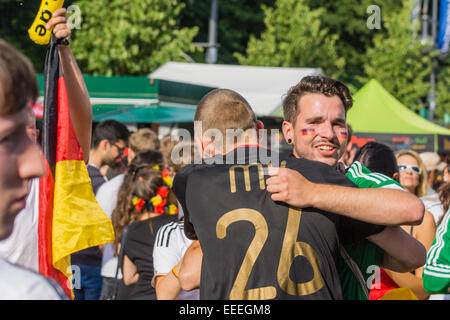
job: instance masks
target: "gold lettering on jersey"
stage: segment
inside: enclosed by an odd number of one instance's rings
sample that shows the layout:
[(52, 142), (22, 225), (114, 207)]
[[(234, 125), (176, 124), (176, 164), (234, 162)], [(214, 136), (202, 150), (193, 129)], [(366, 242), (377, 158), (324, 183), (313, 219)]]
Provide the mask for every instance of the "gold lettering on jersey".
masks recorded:
[(262, 190), (266, 189), (265, 188), (264, 174), (263, 165), (260, 163), (250, 163), (252, 164), (244, 165), (235, 165), (231, 167), (230, 167), (229, 171), (230, 181), (230, 188), (232, 193), (236, 193), (236, 176), (235, 172), (238, 168), (243, 169), (245, 186), (245, 190), (248, 191), (246, 192), (251, 191), (251, 185), (249, 168), (255, 166), (258, 168), (258, 176), (260, 188)]
[(255, 235), (247, 251), (232, 288), (229, 297), (232, 300), (257, 300), (272, 299), (276, 297), (276, 288), (272, 286), (257, 288), (246, 290), (247, 283), (255, 262), (259, 255), (268, 237), (268, 226), (266, 221), (261, 213), (255, 210), (247, 208), (240, 208), (227, 213), (220, 218), (216, 225), (216, 234), (219, 239), (222, 239), (226, 237), (228, 226), (238, 221), (249, 221), (254, 225), (255, 231)]
[[(324, 285), (324, 281), (320, 269), (320, 260), (317, 254), (311, 246), (307, 242), (296, 241), (300, 226), (302, 211), (296, 209), (290, 208), (283, 243), (277, 275), (278, 282), (281, 289), (291, 295), (309, 295), (314, 293), (321, 289)], [(289, 274), (291, 266), (296, 256), (304, 256), (312, 266), (314, 273), (312, 280), (304, 283), (296, 283), (291, 280)]]
[[(286, 166), (286, 160), (283, 160), (280, 164), (280, 168), (285, 168)], [(270, 161), (267, 165), (267, 167), (271, 167), (273, 166), (271, 162)]]

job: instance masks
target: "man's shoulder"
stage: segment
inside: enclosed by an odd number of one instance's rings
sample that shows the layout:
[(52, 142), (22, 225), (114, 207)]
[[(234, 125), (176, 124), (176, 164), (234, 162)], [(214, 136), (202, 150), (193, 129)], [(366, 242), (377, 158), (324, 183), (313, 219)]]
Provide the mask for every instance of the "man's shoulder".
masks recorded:
[(19, 266), (10, 263), (0, 258), (0, 269), (1, 273), (0, 282), (0, 286), (2, 289), (0, 292), (0, 299), (41, 300), (41, 299), (48, 300), (57, 300), (66, 299), (65, 295), (60, 287), (53, 281), (35, 272)]
[(348, 177), (337, 170), (337, 169), (327, 164), (318, 161), (310, 160), (302, 158), (296, 158), (291, 155), (287, 160), (286, 167), (297, 171), (301, 173), (304, 177), (313, 182), (320, 183), (332, 184), (351, 187), (355, 187), (354, 183), (347, 178)]

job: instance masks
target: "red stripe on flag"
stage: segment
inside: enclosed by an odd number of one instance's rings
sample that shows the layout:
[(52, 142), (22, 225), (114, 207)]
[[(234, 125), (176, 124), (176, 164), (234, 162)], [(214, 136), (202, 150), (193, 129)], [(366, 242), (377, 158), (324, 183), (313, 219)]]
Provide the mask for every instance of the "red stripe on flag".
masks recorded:
[(52, 233), (54, 186), (54, 179), (47, 161), (43, 156), (47, 171), (47, 174), (39, 180), (39, 209), (38, 232), (39, 264), (39, 272), (45, 276), (53, 279), (61, 286), (68, 297), (72, 298), (71, 290), (68, 285), (66, 276), (61, 272), (53, 267), (52, 250)]
[(64, 77), (59, 77), (58, 82), (58, 130), (56, 158), (56, 162), (66, 160), (83, 160), (83, 154), (75, 133), (71, 120), (66, 87)]

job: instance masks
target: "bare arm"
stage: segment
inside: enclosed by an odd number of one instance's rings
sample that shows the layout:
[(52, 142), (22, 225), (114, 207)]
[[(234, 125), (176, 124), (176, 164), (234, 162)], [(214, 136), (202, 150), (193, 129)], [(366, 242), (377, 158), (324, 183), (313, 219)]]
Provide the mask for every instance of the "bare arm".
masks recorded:
[(124, 255), (122, 266), (123, 280), (124, 284), (128, 286), (137, 282), (139, 278), (135, 264), (129, 259), (127, 255)]
[[(414, 237), (423, 244), (427, 252), (428, 252), (431, 246), (436, 235), (436, 225), (433, 216), (429, 211), (425, 211), (425, 213), (423, 221), (420, 225), (415, 227)], [(417, 276), (422, 277), (423, 270), (425, 263), (424, 263), (418, 268), (417, 268), (415, 273)]]
[(419, 224), (422, 220), (424, 212), (424, 206), (421, 200), (410, 193), (398, 190), (379, 188), (372, 188), (362, 189), (332, 185), (313, 183), (308, 180), (298, 172), (287, 168), (269, 168), (269, 173), (271, 176), (267, 181), (267, 191), (272, 194), (271, 198), (275, 201), (281, 201), (293, 206), (302, 208), (307, 207), (315, 207), (330, 212), (343, 215), (348, 217), (370, 223), (385, 225)]
[(404, 273), (399, 273), (388, 270), (385, 270), (391, 279), (400, 287), (405, 287), (410, 288), (417, 297), (422, 300), (426, 299), (430, 296), (425, 290), (422, 282), (422, 278), (412, 274), (408, 272)]
[(179, 279), (182, 290), (189, 291), (200, 287), (201, 267), (203, 254), (198, 240), (193, 242), (184, 255), (180, 265)]
[(424, 265), (426, 260), (426, 249), (421, 243), (411, 236), (400, 227), (387, 227), (381, 232), (377, 234), (369, 236), (367, 239), (380, 247), (385, 251), (381, 265), (381, 267), (398, 272), (408, 272), (416, 269)]
[[(177, 298), (181, 290), (181, 286), (179, 281), (177, 277), (171, 272), (167, 273), (169, 274), (157, 276), (155, 279), (155, 288), (158, 301), (159, 300), (173, 300)], [(179, 273), (181, 261), (175, 266), (175, 273)]]
[[(83, 153), (83, 159), (87, 164), (89, 157), (89, 152), (91, 139), (92, 123), (92, 108), (90, 102), (89, 95), (83, 77), (69, 46), (60, 45), (58, 48), (62, 70), (64, 75), (72, 123), (79, 143)], [(48, 29), (54, 27), (53, 32), (57, 38), (70, 38), (71, 32), (66, 23), (66, 9), (63, 8), (56, 10), (48, 24)]]
[[(424, 261), (421, 265), (416, 268), (415, 274), (408, 273), (401, 273), (388, 270), (385, 270), (386, 272), (396, 284), (400, 287), (405, 287), (410, 288), (419, 299), (426, 299), (430, 296), (425, 290), (423, 285), (422, 276)], [(426, 211), (424, 217), (423, 221), (420, 225), (415, 228), (414, 236), (424, 247), (428, 251), (433, 241), (435, 234), (436, 227), (434, 221), (433, 217), (430, 212)], [(410, 249), (405, 248), (405, 251)], [(413, 253), (407, 252), (411, 255)]]

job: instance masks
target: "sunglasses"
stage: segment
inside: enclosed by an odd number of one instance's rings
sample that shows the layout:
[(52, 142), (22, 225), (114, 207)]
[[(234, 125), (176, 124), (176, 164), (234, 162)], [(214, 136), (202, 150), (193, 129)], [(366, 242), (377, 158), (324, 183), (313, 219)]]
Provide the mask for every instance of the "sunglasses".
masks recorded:
[(411, 165), (399, 165), (398, 168), (399, 172), (401, 172), (405, 171), (409, 169), (413, 172), (419, 174), (421, 173), (421, 168), (419, 166)]

